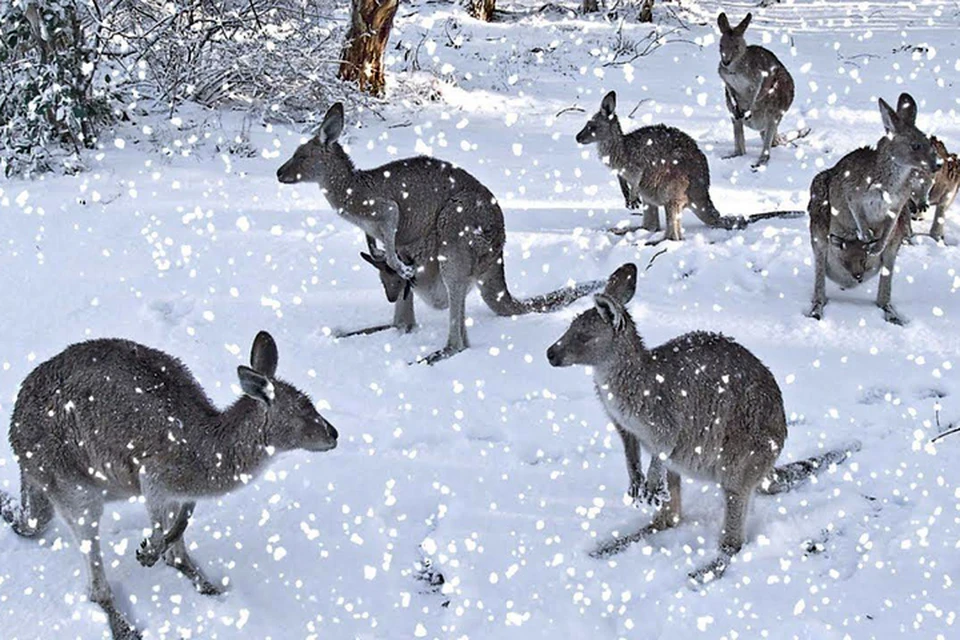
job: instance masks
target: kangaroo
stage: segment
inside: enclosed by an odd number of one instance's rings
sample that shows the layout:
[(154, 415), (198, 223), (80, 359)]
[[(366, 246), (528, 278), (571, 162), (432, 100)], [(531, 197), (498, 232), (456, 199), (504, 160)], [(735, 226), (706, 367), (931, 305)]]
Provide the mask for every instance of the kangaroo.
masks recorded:
[(919, 176), (928, 175), (936, 168), (937, 158), (929, 139), (915, 127), (918, 106), (909, 94), (903, 93), (899, 98), (897, 111), (893, 110), (883, 99), (879, 99), (879, 108), (887, 135), (877, 143), (876, 149), (866, 147), (850, 152), (833, 167), (816, 175), (811, 183), (809, 206), (811, 241), (815, 263), (813, 301), (807, 316), (820, 320), (826, 303), (825, 278), (829, 278), (844, 288), (852, 288), (881, 273), (876, 302), (883, 311), (886, 321), (901, 326), (905, 321), (891, 304), (892, 279), (896, 257), (902, 241), (909, 233), (909, 214), (905, 212)]
[[(696, 584), (721, 577), (732, 558), (744, 544), (744, 527), (750, 500), (755, 492), (776, 493), (794, 488), (819, 471), (846, 458), (849, 451), (859, 449), (859, 443), (812, 458), (779, 467), (774, 466), (788, 433), (781, 392), (773, 375), (759, 359), (735, 341), (717, 334), (699, 332), (687, 333), (651, 350), (646, 347), (626, 307), (636, 292), (637, 267), (629, 262), (613, 272), (604, 291), (594, 296), (595, 306), (576, 317), (567, 331), (547, 350), (547, 360), (555, 367), (582, 365), (592, 366), (596, 392), (606, 412), (620, 434), (625, 448), (631, 493), (663, 497), (661, 507), (650, 526), (633, 535), (600, 547), (594, 555), (601, 556), (616, 552), (647, 535), (679, 525), (681, 518), (681, 474), (720, 484), (724, 494), (726, 511), (717, 558), (689, 575)], [(646, 483), (639, 464), (641, 445), (649, 450), (653, 459)], [(660, 472), (667, 469), (666, 490), (660, 490)]]
[(774, 53), (763, 47), (755, 45), (747, 45), (744, 34), (752, 19), (752, 14), (748, 14), (737, 26), (732, 28), (725, 13), (721, 13), (717, 19), (721, 34), (719, 46), (721, 59), (718, 69), (719, 74), (725, 85), (725, 96), (727, 107), (732, 117), (735, 146), (734, 153), (725, 157), (732, 158), (745, 154), (744, 124), (760, 133), (763, 145), (760, 157), (753, 167), (758, 168), (769, 161), (771, 147), (776, 145), (777, 130), (784, 115), (793, 102), (795, 91), (794, 82), (790, 74)]
[(616, 92), (610, 91), (603, 99), (599, 110), (575, 137), (581, 145), (597, 144), (601, 161), (616, 173), (628, 209), (643, 209), (643, 222), (640, 228), (650, 231), (660, 231), (659, 206), (665, 206), (667, 226), (665, 240), (682, 240), (681, 213), (688, 206), (706, 226), (728, 229), (741, 229), (754, 222), (775, 217), (792, 218), (804, 215), (804, 211), (766, 212), (749, 217), (735, 216), (722, 216), (715, 206), (709, 194), (710, 177), (707, 159), (691, 137), (678, 129), (660, 124), (640, 128), (628, 134), (623, 133), (616, 112)]
[(941, 243), (944, 239), (944, 226), (947, 211), (953, 203), (960, 188), (960, 160), (955, 153), (949, 153), (943, 142), (935, 136), (931, 136), (930, 141), (941, 163), (939, 167), (927, 181), (923, 181), (919, 196), (914, 196), (910, 204), (914, 219), (922, 219), (922, 215), (931, 205), (934, 209), (934, 218), (930, 228), (929, 234), (936, 241)]
[(220, 496), (241, 487), (265, 468), (275, 452), (299, 449), (321, 452), (336, 448), (338, 434), (301, 391), (275, 377), (278, 359), (277, 345), (267, 332), (259, 332), (253, 344), (249, 367), (238, 366), (239, 383), (245, 395), (224, 411), (217, 410), (182, 362), (160, 351), (122, 339), (97, 339), (73, 345), (29, 373), (20, 389), (13, 412), (9, 439), (21, 470), (21, 499), (0, 492), (0, 514), (19, 536), (36, 537), (45, 531), (56, 510), (69, 526), (88, 561), (88, 597), (105, 611), (115, 640), (139, 639), (141, 635), (116, 607), (106, 576), (100, 546), (99, 523), (106, 502), (144, 496), (153, 529), (137, 551), (137, 560), (149, 568), (161, 558), (180, 572), (203, 594), (219, 594), (222, 588), (210, 581), (190, 557), (182, 537), (194, 509), (196, 498)]
[[(468, 348), (465, 320), (465, 298), (476, 283), (485, 303), (499, 316), (553, 311), (603, 287), (603, 281), (587, 282), (521, 301), (512, 296), (505, 281), (503, 251), (506, 235), (502, 211), (494, 195), (471, 174), (446, 162), (422, 156), (400, 160), (369, 170), (358, 170), (338, 140), (343, 129), (344, 109), (339, 102), (330, 107), (316, 136), (300, 146), (276, 174), (282, 184), (317, 182), (336, 213), (384, 245), (383, 258), (387, 267), (410, 282), (413, 293), (434, 309), (450, 309), (447, 345), (422, 360), (430, 365)], [(392, 326), (405, 333), (415, 326), (413, 295), (396, 299)], [(413, 266), (400, 259), (401, 252)]]

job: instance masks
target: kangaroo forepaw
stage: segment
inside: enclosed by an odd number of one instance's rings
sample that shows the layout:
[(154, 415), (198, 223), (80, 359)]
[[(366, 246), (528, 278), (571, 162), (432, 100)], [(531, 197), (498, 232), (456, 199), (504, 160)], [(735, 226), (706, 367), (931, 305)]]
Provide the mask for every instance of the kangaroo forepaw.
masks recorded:
[(642, 498), (645, 503), (659, 510), (666, 503), (670, 502), (671, 497), (668, 489), (665, 483), (661, 481), (652, 487), (649, 483), (644, 485), (642, 491)]
[(642, 504), (644, 504), (645, 500), (644, 496), (645, 484), (642, 478), (639, 482), (631, 482), (631, 483), (627, 491), (627, 497), (629, 500), (628, 504), (634, 508), (640, 508)]
[(141, 543), (139, 548), (136, 553), (137, 559), (142, 566), (147, 567), (151, 567), (155, 565), (163, 554), (163, 550), (152, 542), (150, 538), (145, 538)]

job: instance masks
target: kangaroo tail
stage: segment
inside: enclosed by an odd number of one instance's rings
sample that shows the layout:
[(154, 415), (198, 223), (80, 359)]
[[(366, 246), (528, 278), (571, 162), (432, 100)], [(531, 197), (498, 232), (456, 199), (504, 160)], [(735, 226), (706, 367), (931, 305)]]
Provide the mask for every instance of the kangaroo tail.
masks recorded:
[(564, 307), (585, 296), (602, 290), (606, 284), (606, 280), (598, 280), (580, 283), (545, 294), (525, 299), (514, 298), (507, 287), (502, 257), (487, 271), (478, 283), (483, 300), (497, 315), (504, 316), (551, 312)]
[(806, 211), (798, 210), (792, 210), (788, 211), (776, 211), (759, 213), (744, 217), (745, 225), (752, 224), (761, 220), (777, 218), (790, 219), (804, 217), (807, 213)]
[(54, 512), (53, 505), (42, 490), (25, 481), (21, 473), (21, 497), (19, 501), (8, 493), (0, 491), (0, 515), (4, 521), (11, 525), (14, 532), (21, 536), (30, 538), (42, 534), (47, 527), (53, 516)]
[(714, 204), (709, 194), (709, 188), (696, 188), (689, 199), (689, 207), (704, 224), (710, 227), (732, 230), (744, 228), (748, 223), (742, 216), (725, 216), (721, 214)]
[(831, 450), (817, 456), (794, 462), (774, 468), (771, 474), (761, 482), (757, 489), (759, 493), (769, 495), (776, 494), (791, 490), (803, 484), (810, 478), (818, 474), (832, 465), (842, 463), (853, 453), (859, 451), (862, 445), (859, 441), (853, 441), (845, 446)]

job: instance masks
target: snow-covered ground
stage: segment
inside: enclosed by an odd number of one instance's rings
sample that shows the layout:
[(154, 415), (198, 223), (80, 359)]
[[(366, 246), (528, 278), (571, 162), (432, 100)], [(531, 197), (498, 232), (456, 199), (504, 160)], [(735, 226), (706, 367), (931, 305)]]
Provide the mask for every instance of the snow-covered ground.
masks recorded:
[[(769, 170), (751, 172), (760, 139), (748, 131), (748, 157), (720, 160), (733, 146), (717, 65), (716, 2), (657, 5), (664, 45), (626, 64), (651, 28), (532, 10), (541, 3), (508, 4), (509, 18), (488, 26), (472, 21), (454, 4), (403, 5), (393, 40), (416, 50), (419, 73), (393, 48), (391, 90), (407, 101), (360, 115), (347, 104), (350, 151), (362, 167), (421, 152), (458, 162), (490, 187), (504, 204), (508, 234), (507, 279), (516, 295), (549, 291), (569, 281), (604, 277), (628, 260), (644, 269), (631, 310), (649, 345), (694, 329), (721, 331), (739, 340), (772, 368), (783, 390), (791, 427), (784, 458), (797, 458), (857, 438), (864, 450), (820, 481), (779, 497), (758, 497), (751, 508), (746, 549), (724, 578), (699, 593), (686, 588), (686, 573), (714, 553), (722, 507), (717, 488), (693, 481), (684, 485), (685, 524), (605, 562), (586, 555), (599, 538), (637, 526), (651, 516), (623, 505), (626, 475), (622, 449), (582, 369), (552, 369), (543, 353), (588, 301), (553, 315), (497, 318), (474, 293), (468, 301), (472, 349), (433, 367), (407, 365), (446, 339), (446, 315), (418, 305), (419, 331), (336, 340), (330, 331), (384, 322), (391, 314), (373, 270), (359, 260), (362, 234), (334, 216), (316, 187), (278, 185), (273, 173), (302, 139), (299, 131), (254, 128), (255, 159), (220, 156), (209, 139), (192, 140), (191, 113), (170, 157), (147, 152), (148, 144), (108, 140), (86, 174), (0, 184), (0, 417), (8, 421), (19, 383), (34, 366), (76, 341), (95, 336), (129, 337), (182, 357), (221, 406), (236, 397), (235, 373), (258, 329), (270, 330), (280, 344), (280, 374), (309, 392), (342, 435), (339, 448), (328, 454), (288, 453), (244, 491), (200, 504), (186, 536), (213, 577), (229, 576), (230, 591), (219, 599), (200, 596), (170, 568), (141, 568), (133, 555), (147, 522), (141, 504), (111, 504), (101, 526), (109, 576), (125, 610), (150, 638), (841, 638), (954, 638), (960, 564), (960, 440), (927, 441), (960, 416), (959, 211), (947, 223), (948, 248), (923, 240), (899, 253), (893, 301), (912, 322), (905, 328), (888, 325), (873, 304), (877, 281), (845, 293), (829, 284), (825, 321), (804, 318), (813, 282), (806, 219), (777, 221), (736, 233), (705, 229), (687, 212), (685, 242), (645, 246), (646, 235), (622, 239), (603, 230), (627, 218), (614, 178), (573, 137), (607, 90), (617, 89), (625, 127), (664, 121), (694, 135), (710, 159), (713, 199), (724, 213), (805, 208), (810, 178), (857, 146), (872, 144), (883, 134), (875, 99), (910, 91), (920, 103), (919, 126), (960, 150), (958, 8), (951, 2), (827, 2), (779, 3), (765, 9), (740, 1), (721, 6), (736, 21), (750, 9), (756, 17), (746, 37), (774, 49), (797, 79), (797, 100), (783, 128), (811, 127), (810, 137), (774, 151)], [(84, 602), (83, 562), (65, 526), (57, 523), (38, 545), (0, 526), (0, 627), (3, 638), (100, 638), (107, 632), (96, 607)], [(18, 492), (20, 478), (5, 441), (0, 446), (0, 488)], [(423, 560), (446, 581), (439, 590), (418, 577)], [(440, 101), (416, 101), (432, 83)]]

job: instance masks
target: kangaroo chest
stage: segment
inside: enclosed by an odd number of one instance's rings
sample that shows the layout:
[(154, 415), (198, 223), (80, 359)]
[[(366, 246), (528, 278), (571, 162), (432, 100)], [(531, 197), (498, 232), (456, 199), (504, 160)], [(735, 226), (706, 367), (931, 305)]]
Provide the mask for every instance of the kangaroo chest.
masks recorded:
[(656, 433), (646, 416), (642, 402), (627, 402), (616, 394), (612, 393), (609, 386), (604, 384), (599, 381), (595, 381), (595, 390), (608, 416), (618, 425), (634, 434), (639, 440), (643, 447), (657, 454), (665, 450)]

